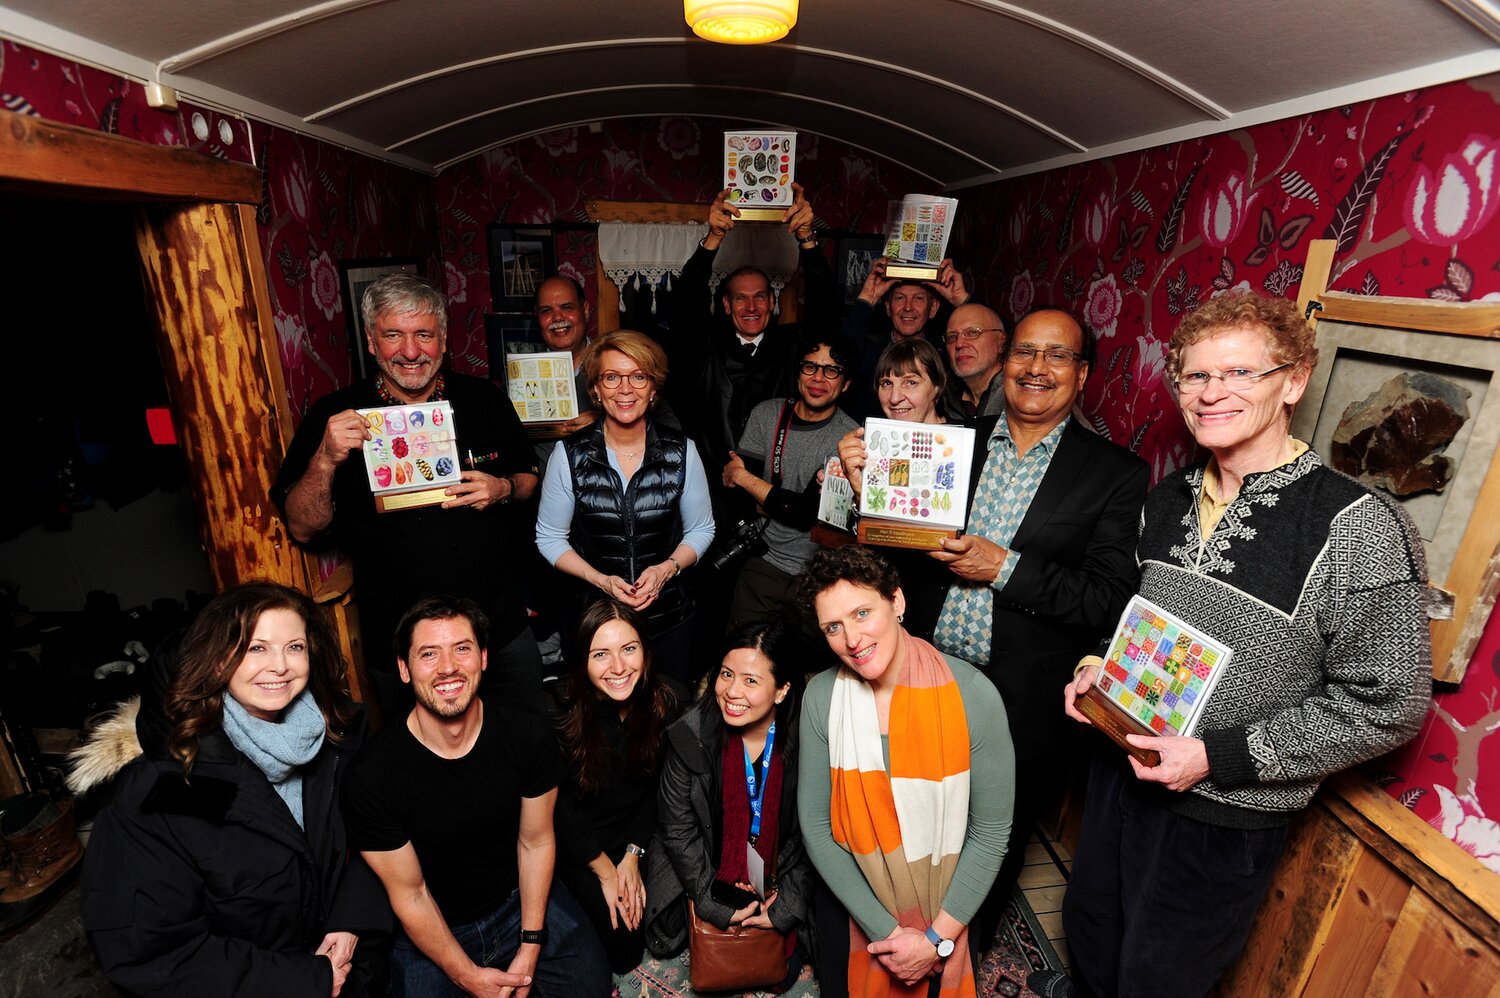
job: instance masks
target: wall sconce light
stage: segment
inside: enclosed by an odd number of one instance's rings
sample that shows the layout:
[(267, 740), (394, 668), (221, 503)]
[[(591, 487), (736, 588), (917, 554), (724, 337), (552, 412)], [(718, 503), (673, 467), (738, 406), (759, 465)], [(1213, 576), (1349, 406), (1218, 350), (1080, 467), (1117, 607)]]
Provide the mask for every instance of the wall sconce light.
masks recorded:
[(684, 0), (685, 20), (697, 36), (709, 41), (731, 44), (762, 44), (776, 41), (786, 36), (797, 20), (798, 0)]

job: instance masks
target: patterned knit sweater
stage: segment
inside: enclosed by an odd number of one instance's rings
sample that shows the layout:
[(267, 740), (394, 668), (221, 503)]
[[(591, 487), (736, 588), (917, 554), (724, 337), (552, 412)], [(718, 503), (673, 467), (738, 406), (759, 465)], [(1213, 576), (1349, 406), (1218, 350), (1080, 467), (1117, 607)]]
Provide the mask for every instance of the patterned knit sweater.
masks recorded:
[(1184, 795), (1163, 791), (1162, 802), (1174, 811), (1212, 824), (1254, 829), (1284, 824), (1309, 803), (1323, 777), (1393, 749), (1416, 734), (1430, 700), (1431, 651), (1425, 606), (1426, 568), (1421, 540), (1409, 518), (1394, 502), (1328, 467), (1310, 450), (1284, 466), (1245, 478), (1240, 491), (1208, 538), (1201, 537), (1197, 498), (1204, 478), (1201, 465), (1163, 479), (1145, 502), (1138, 554), (1142, 569), (1140, 593), (1228, 644), (1235, 654), (1200, 718), (1196, 734), (1205, 741), (1211, 774)]

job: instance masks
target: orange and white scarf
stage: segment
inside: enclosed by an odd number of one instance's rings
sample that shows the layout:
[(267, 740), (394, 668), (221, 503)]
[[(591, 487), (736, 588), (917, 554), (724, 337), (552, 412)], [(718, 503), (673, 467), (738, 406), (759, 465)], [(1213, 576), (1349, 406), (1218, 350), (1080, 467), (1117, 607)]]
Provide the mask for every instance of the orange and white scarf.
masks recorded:
[[(907, 661), (891, 702), (888, 727), (890, 770), (885, 765), (874, 689), (850, 669), (842, 668), (834, 683), (828, 726), (831, 773), (832, 838), (852, 855), (878, 899), (900, 924), (925, 931), (942, 907), (969, 825), (970, 749), (965, 710), (957, 683), (945, 659), (927, 642), (907, 636)], [(926, 995), (927, 982), (906, 986), (865, 950), (869, 940), (851, 918), (848, 965), (850, 994), (859, 998)], [(943, 963), (940, 994), (946, 998), (967, 998), (976, 994), (965, 929), (955, 940), (954, 952)]]

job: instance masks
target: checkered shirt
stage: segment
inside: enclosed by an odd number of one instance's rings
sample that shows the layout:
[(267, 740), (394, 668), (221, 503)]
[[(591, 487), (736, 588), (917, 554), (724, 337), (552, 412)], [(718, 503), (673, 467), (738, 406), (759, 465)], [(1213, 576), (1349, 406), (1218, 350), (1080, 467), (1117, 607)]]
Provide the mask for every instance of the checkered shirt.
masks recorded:
[(1069, 419), (1063, 421), (1022, 456), (1018, 455), (1005, 418), (1002, 414), (987, 442), (988, 450), (968, 517), (967, 533), (979, 535), (1008, 550), (996, 579), (988, 584), (953, 579), (934, 631), (934, 644), (938, 649), (982, 667), (988, 663), (991, 655), (993, 594), (1005, 587), (1022, 555), (1009, 547), (1046, 473)]

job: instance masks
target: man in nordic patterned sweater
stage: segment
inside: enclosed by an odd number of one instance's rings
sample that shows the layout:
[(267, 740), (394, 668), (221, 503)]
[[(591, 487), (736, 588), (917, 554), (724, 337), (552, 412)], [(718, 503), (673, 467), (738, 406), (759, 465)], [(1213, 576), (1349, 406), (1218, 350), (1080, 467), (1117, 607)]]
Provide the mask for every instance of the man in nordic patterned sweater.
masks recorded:
[[(1141, 594), (1231, 647), (1234, 654), (1198, 721), (1197, 737), (1127, 737), (1161, 754), (1160, 765), (1147, 768), (1120, 751), (1099, 758), (1091, 772), (1082, 835), (1063, 910), (1077, 994), (1154, 996), (1205, 994), (1238, 956), (1274, 871), (1291, 821), (1311, 800), (1322, 778), (1400, 746), (1417, 732), (1429, 702), (1431, 669), (1423, 544), (1409, 518), (1391, 498), (1331, 469), (1287, 431), (1317, 357), (1313, 332), (1290, 301), (1247, 294), (1213, 299), (1183, 321), (1170, 342), (1168, 364), (1184, 420), (1209, 461), (1166, 477), (1147, 498), (1138, 548)], [(1097, 679), (1100, 661), (1087, 657), (1064, 695), (1068, 715), (1085, 723), (1074, 702)], [(1043, 995), (1069, 994), (1066, 981), (1037, 981)], [(1168, 936), (1172, 958), (1159, 959)]]

